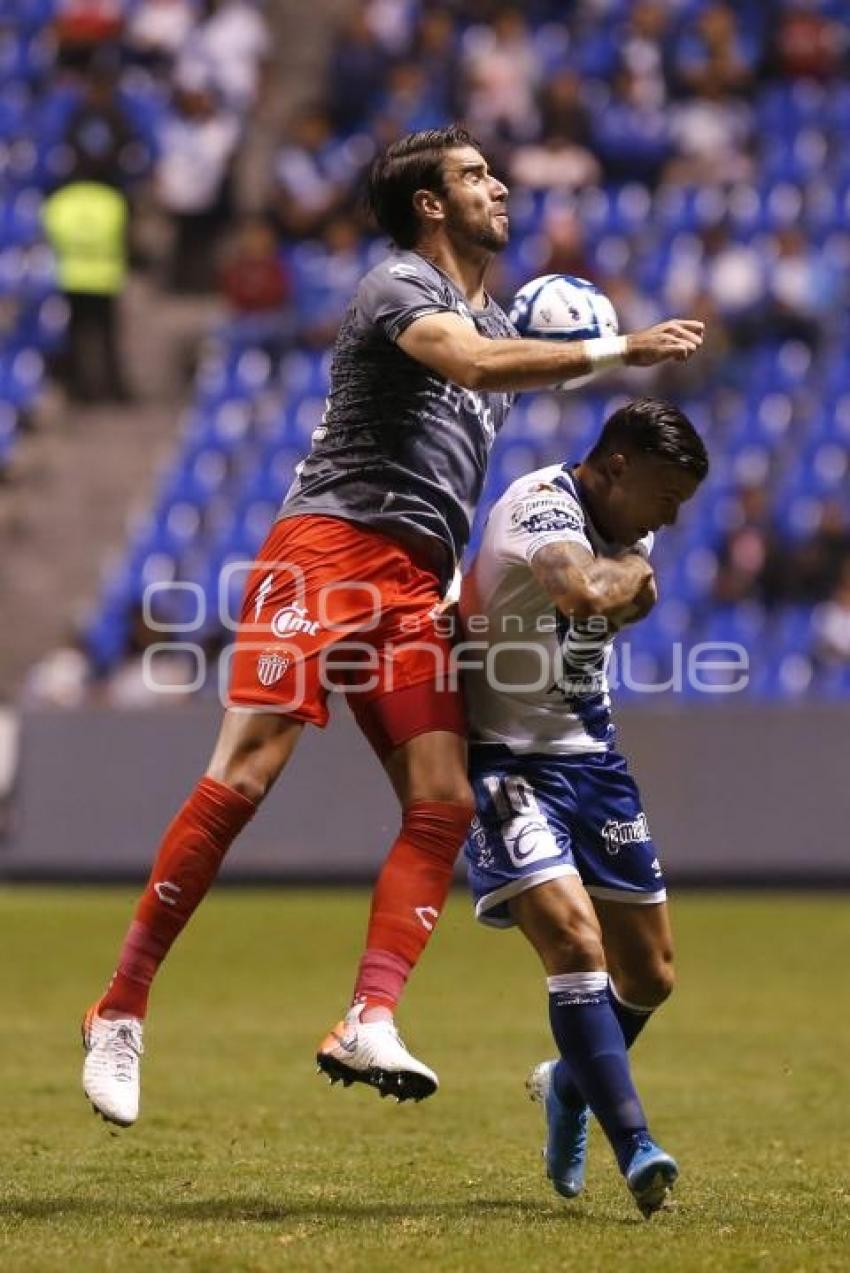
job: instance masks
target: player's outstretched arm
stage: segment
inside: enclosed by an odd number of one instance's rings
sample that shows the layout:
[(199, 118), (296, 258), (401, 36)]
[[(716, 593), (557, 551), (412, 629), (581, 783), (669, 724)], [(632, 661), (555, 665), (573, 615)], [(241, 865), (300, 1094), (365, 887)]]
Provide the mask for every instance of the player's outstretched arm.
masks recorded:
[(567, 342), (524, 339), (490, 339), (481, 336), (470, 322), (455, 314), (439, 313), (417, 318), (399, 337), (397, 343), (406, 354), (427, 366), (446, 379), (468, 389), (511, 392), (556, 386), (604, 367), (622, 364), (647, 367), (670, 360), (684, 361), (700, 348), (703, 340), (704, 324), (696, 320), (682, 319), (669, 320), (634, 334), (586, 341)]
[(561, 612), (581, 620), (599, 615), (617, 628), (648, 613), (657, 597), (654, 572), (645, 557), (636, 552), (628, 551), (615, 558), (596, 558), (585, 547), (570, 541), (545, 544), (531, 558), (530, 567), (541, 586), (545, 589)]

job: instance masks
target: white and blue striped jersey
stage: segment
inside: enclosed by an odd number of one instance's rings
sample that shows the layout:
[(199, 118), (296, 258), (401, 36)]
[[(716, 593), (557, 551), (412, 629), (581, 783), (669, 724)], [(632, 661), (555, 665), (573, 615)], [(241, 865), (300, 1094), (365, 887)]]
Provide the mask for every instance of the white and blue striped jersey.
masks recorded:
[[(591, 522), (581, 487), (568, 465), (552, 465), (520, 478), (511, 485), (491, 510), (478, 554), (464, 577), (460, 600), (460, 613), (467, 645), (463, 655), (464, 679), (471, 743), (504, 745), (516, 753), (570, 754), (608, 751), (614, 740), (607, 672), (613, 638), (602, 618), (593, 617), (585, 621), (571, 620), (560, 613), (529, 567), (535, 553), (548, 544), (565, 541), (579, 544), (595, 556), (613, 556), (624, 547), (607, 542)], [(648, 556), (654, 542), (651, 533), (638, 543)]]

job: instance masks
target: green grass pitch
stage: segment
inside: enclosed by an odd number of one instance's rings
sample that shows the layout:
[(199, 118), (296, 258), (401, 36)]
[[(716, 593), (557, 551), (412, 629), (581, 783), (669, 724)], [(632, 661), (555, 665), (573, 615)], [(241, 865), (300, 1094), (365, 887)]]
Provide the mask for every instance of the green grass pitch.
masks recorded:
[(79, 1088), (78, 1017), (106, 977), (132, 898), (127, 890), (6, 890), (0, 892), (4, 952), (0, 1060), (2, 1119), (0, 1266), (5, 1271), (252, 1270), (465, 1273), (619, 1270), (757, 1270), (813, 1273), (850, 1268), (848, 936), (850, 921), (845, 897), (688, 895), (674, 900), (680, 987), (635, 1049), (635, 1071), (657, 1136), (678, 1158), (682, 1171), (674, 1208), (644, 1223), (614, 1170), (608, 1147), (594, 1128), (587, 1192), (572, 1204), (551, 1194), (540, 1160), (543, 1120), (522, 1089), (528, 1066), (549, 1053), (544, 984), (532, 956), (515, 934), (485, 931), (472, 923), (465, 894), (455, 894), (404, 1005), (400, 1022), (412, 1045), (442, 1076), (439, 1094), (419, 1106), (399, 1106), (362, 1087), (330, 1087), (313, 1072), (314, 1047), (345, 1002), (365, 921), (367, 894), (353, 891), (220, 891), (208, 901), (174, 953), (156, 988), (148, 1036), (142, 1120), (122, 1133), (93, 1118)]

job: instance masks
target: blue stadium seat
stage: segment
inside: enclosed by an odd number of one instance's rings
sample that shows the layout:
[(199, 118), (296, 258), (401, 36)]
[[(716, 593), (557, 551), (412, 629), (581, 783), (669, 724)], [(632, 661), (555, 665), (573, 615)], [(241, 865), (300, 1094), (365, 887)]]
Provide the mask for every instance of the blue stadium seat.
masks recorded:
[(7, 468), (12, 456), (18, 431), (18, 413), (14, 406), (10, 403), (0, 400), (0, 474)]
[(44, 385), (45, 368), (44, 359), (38, 351), (30, 349), (23, 349), (6, 356), (0, 355), (0, 401), (10, 404), (19, 411), (25, 411), (33, 404)]

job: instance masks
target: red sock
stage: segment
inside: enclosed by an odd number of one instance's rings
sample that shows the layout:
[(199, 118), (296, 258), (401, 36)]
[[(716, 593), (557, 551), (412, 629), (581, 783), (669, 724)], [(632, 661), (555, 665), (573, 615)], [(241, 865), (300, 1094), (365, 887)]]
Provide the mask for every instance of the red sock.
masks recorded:
[(412, 971), (433, 931), (451, 885), (455, 860), (467, 833), (472, 815), (470, 806), (446, 802), (416, 801), (404, 811), (401, 830), (388, 855), (374, 888), (365, 952), (361, 960), (354, 992), (354, 1000), (366, 1000), (367, 1006), (394, 1008)]
[(146, 887), (124, 941), (117, 969), (99, 1006), (144, 1019), (152, 980), (175, 939), (186, 925), (212, 883), (230, 845), (256, 811), (256, 805), (233, 789), (206, 776), (198, 784), (165, 833)]

